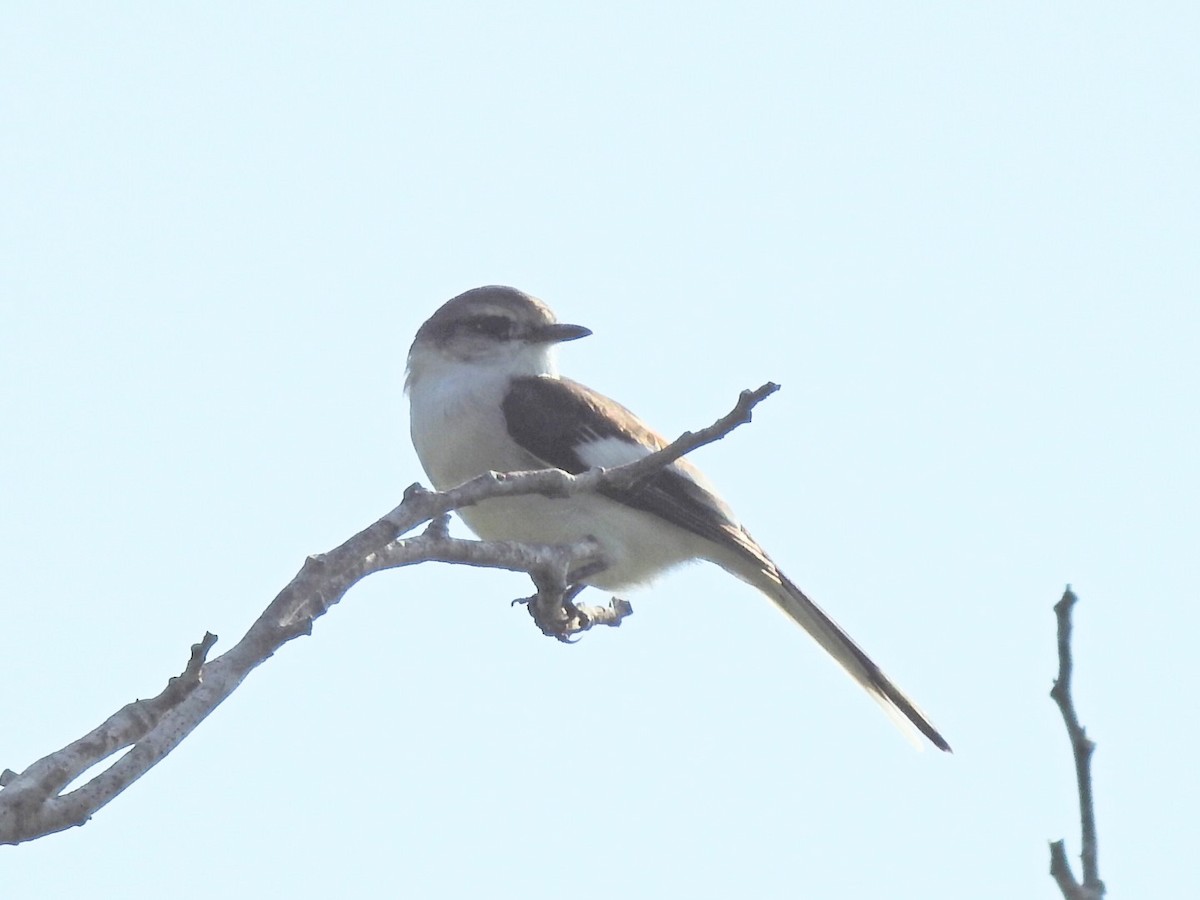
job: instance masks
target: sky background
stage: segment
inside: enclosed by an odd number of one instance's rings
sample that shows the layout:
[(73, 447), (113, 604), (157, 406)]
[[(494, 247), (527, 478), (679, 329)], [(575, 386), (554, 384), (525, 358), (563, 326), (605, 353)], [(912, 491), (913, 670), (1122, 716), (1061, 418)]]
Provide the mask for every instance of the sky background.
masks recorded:
[(1069, 581), (1077, 591), (1077, 705), (1093, 738), (1102, 873), (1114, 897), (1196, 895), (1196, 675), (1200, 333), (1200, 15), (1195, 4), (519, 3), (4, 3), (0, 13), (0, 561), (6, 577), (0, 638), (0, 766), (18, 770), (87, 731), (130, 699), (157, 694), (207, 629), (228, 649), (301, 565), (386, 513), (422, 474), (409, 442), (402, 372), (413, 331), (444, 299), (481, 283), (516, 284), (596, 334), (561, 349), (563, 371), (614, 396), (668, 434), (709, 424), (748, 386), (782, 383), (748, 427), (695, 455), (760, 541), (935, 719), (956, 753), (916, 752), (871, 702), (758, 594), (712, 567), (689, 567), (629, 596), (636, 615), (569, 648), (546, 639), (508, 601), (531, 590), (521, 575), (433, 565), (375, 576), (259, 670), (176, 751), (84, 827), (0, 852), (0, 889), (6, 898), (222, 896), (497, 898), (1058, 897), (1047, 872), (1049, 839), (1080, 851), (1075, 787), (1065, 731), (1048, 694), (1056, 668), (1053, 605)]

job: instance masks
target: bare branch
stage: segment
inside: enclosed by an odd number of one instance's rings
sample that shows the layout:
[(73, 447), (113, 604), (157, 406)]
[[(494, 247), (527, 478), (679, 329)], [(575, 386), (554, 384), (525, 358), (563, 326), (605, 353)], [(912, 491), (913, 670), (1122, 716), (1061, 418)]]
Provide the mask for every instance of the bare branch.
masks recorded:
[(1055, 605), (1059, 664), (1058, 676), (1050, 693), (1060, 710), (1071, 742), (1080, 801), (1083, 883), (1076, 881), (1066, 854), (1064, 839), (1051, 843), (1051, 873), (1066, 900), (1099, 900), (1105, 895), (1105, 887), (1098, 874), (1098, 851), (1090, 766), (1095, 744), (1088, 737), (1077, 716), (1071, 692), (1073, 662), (1070, 643), (1072, 630), (1071, 613), (1077, 597), (1068, 585), (1062, 597)]
[(595, 477), (602, 480), (603, 484), (618, 487), (628, 487), (647, 475), (681, 458), (688, 453), (721, 439), (737, 427), (752, 421), (752, 411), (762, 400), (781, 389), (777, 383), (769, 382), (756, 389), (742, 391), (732, 411), (711, 425), (697, 432), (685, 432), (667, 446), (637, 462), (609, 470), (595, 470), (595, 474), (586, 472), (579, 478)]
[[(598, 545), (590, 540), (551, 546), (457, 540), (447, 535), (448, 512), (490, 498), (529, 494), (563, 497), (613, 484), (629, 484), (748, 423), (754, 406), (779, 388), (769, 383), (754, 391), (744, 391), (733, 410), (708, 428), (685, 434), (661, 450), (629, 465), (573, 475), (557, 470), (484, 475), (449, 491), (431, 492), (413, 484), (398, 507), (327, 554), (310, 557), (235, 646), (215, 659), (205, 662), (217, 638), (210, 633), (194, 646), (186, 669), (153, 699), (130, 703), (85, 736), (35, 762), (19, 774), (6, 769), (0, 776), (0, 844), (15, 844), (81, 825), (173, 750), (258, 666), (294, 638), (311, 633), (314, 621), (335, 605), (356, 582), (373, 572), (431, 561), (439, 561), (528, 572), (538, 592), (526, 602), (542, 632), (564, 640), (597, 624), (617, 626), (633, 610), (619, 598), (602, 607), (575, 605), (570, 580), (604, 566)], [(79, 788), (62, 792), (85, 772), (127, 748), (125, 753)], [(421, 535), (403, 540), (403, 536), (424, 523), (431, 523)]]
[(439, 515), (492, 498), (534, 493), (550, 497), (568, 497), (580, 492), (592, 492), (606, 486), (626, 487), (701, 447), (721, 439), (738, 427), (751, 421), (753, 407), (780, 389), (779, 385), (769, 382), (756, 389), (742, 391), (734, 408), (712, 425), (697, 432), (685, 432), (665, 447), (634, 462), (608, 469), (597, 468), (575, 475), (556, 469), (509, 473), (489, 472), (448, 491), (431, 493), (415, 483), (406, 490), (405, 502), (387, 517), (396, 528), (398, 534), (403, 534)]
[(170, 679), (165, 689), (157, 696), (148, 700), (138, 700), (128, 704), (91, 732), (60, 750), (36, 762), (19, 775), (7, 769), (0, 778), (4, 790), (0, 797), (0, 834), (14, 827), (20, 832), (45, 820), (60, 822), (62, 828), (83, 824), (108, 798), (97, 804), (94, 799), (96, 779), (84, 787), (63, 797), (58, 796), (64, 788), (93, 765), (104, 760), (117, 751), (140, 741), (157, 727), (166, 714), (183, 702), (199, 686), (201, 669), (208, 652), (218, 638), (207, 632), (203, 639), (192, 647), (190, 659), (183, 673)]

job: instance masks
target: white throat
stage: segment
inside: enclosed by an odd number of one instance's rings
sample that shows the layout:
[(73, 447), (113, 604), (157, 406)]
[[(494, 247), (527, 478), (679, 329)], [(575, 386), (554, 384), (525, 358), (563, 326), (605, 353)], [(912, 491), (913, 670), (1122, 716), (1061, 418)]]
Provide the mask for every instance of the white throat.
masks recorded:
[(406, 388), (410, 402), (410, 425), (412, 441), (420, 459), (435, 488), (445, 490), (486, 471), (514, 471), (542, 466), (508, 439), (501, 405), (514, 377), (558, 374), (551, 346), (539, 345), (516, 345), (503, 348), (509, 352), (468, 359), (458, 358), (435, 347), (414, 347), (410, 357)]

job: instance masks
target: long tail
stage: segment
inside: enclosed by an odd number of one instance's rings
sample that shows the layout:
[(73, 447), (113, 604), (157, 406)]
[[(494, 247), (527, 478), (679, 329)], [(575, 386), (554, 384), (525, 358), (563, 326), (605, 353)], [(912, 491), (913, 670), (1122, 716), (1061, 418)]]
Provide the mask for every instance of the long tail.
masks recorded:
[(854, 680), (858, 682), (883, 708), (902, 730), (910, 733), (913, 726), (941, 750), (952, 753), (950, 746), (929, 719), (904, 692), (898, 688), (836, 622), (772, 565), (768, 561), (769, 568), (755, 573), (758, 577), (746, 578), (747, 572), (741, 575), (768, 595), (777, 605), (812, 636)]

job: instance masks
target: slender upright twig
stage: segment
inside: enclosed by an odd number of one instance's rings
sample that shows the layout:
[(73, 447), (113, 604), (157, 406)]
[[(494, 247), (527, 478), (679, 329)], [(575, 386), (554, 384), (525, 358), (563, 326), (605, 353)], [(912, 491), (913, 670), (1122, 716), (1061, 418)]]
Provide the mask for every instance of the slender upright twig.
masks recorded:
[(1050, 694), (1060, 709), (1072, 747), (1080, 803), (1083, 881), (1076, 880), (1066, 855), (1065, 840), (1051, 842), (1051, 873), (1066, 900), (1099, 900), (1105, 895), (1105, 887), (1099, 876), (1097, 838), (1090, 766), (1095, 743), (1088, 738), (1075, 710), (1071, 690), (1071, 680), (1073, 663), (1070, 644), (1072, 628), (1071, 613), (1077, 598), (1069, 585), (1056, 605), (1059, 672)]

